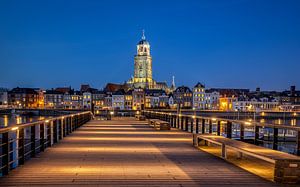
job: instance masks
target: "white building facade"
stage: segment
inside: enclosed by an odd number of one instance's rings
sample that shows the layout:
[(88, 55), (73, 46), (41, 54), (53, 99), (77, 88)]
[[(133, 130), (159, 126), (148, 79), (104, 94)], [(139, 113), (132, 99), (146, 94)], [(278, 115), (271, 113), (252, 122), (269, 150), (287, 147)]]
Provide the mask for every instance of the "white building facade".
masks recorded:
[(92, 94), (89, 92), (84, 92), (83, 95), (83, 108), (86, 109), (90, 109), (88, 110), (92, 109)]
[(218, 110), (219, 108), (219, 100), (220, 96), (219, 92), (215, 91), (209, 92), (211, 91), (206, 91), (205, 96), (205, 109), (210, 110)]
[(112, 107), (115, 111), (117, 109), (121, 110), (124, 110), (125, 104), (125, 98), (124, 94), (122, 94), (116, 93), (118, 94), (113, 94), (112, 97)]
[(237, 101), (233, 102), (233, 109), (237, 111), (255, 111), (257, 112), (262, 111), (277, 110), (280, 104), (278, 100), (274, 98), (263, 97), (259, 98), (254, 97), (252, 98), (240, 99), (240, 97)]
[(193, 91), (193, 109), (199, 110), (204, 109), (206, 109), (205, 102), (206, 102), (205, 99), (205, 86), (199, 82), (194, 86)]

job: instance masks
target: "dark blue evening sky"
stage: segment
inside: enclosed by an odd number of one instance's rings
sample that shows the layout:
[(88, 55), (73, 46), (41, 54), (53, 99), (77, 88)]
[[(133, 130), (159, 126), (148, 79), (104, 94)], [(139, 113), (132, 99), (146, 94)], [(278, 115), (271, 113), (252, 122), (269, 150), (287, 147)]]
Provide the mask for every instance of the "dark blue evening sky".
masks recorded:
[(192, 86), (199, 81), (205, 83), (207, 87), (225, 87), (248, 88), (253, 89), (258, 86), (265, 90), (275, 89), (279, 90), (288, 89), (291, 84), (300, 87), (299, 71), (300, 67), (300, 0), (227, 0), (219, 1), (215, 0), (197, 1), (187, 0), (177, 1), (173, 0), (145, 1), (115, 1), (111, 0), (103, 1), (79, 1), (47, 0), (27, 1), (0, 0), (0, 87), (8, 87), (23, 86), (48, 88), (60, 86), (71, 86), (77, 88), (83, 83), (88, 83), (97, 88), (101, 88), (108, 82), (120, 83), (130, 78), (133, 73), (133, 58), (136, 51), (136, 43), (141, 39), (141, 30), (145, 29), (146, 38), (150, 42), (153, 60), (153, 76), (158, 81), (170, 81), (173, 74), (176, 78), (177, 85), (184, 85)]

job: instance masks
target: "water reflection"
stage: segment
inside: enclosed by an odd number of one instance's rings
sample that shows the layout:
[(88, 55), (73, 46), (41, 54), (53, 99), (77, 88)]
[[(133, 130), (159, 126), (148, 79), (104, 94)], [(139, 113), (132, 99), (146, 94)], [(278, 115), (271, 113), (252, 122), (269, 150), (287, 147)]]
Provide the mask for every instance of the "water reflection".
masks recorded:
[[(279, 118), (269, 119), (262, 118), (254, 120), (257, 122), (271, 124), (281, 125), (296, 126), (300, 126), (300, 120), (297, 120), (297, 118), (291, 118), (283, 120), (284, 119)], [(251, 118), (247, 118), (246, 120), (250, 122), (255, 121)]]
[(282, 124), (282, 122), (280, 118), (277, 120), (275, 120), (275, 124)]
[(291, 121), (291, 125), (294, 126), (298, 125), (297, 124), (297, 120), (296, 119), (292, 119)]
[(13, 114), (15, 115), (0, 115), (0, 127), (6, 127), (10, 125), (26, 123), (32, 122), (40, 120), (43, 120), (49, 117), (50, 116), (44, 117), (46, 116), (31, 116), (17, 115)]
[[(4, 127), (8, 126), (9, 120), (9, 119), (8, 115), (4, 115), (3, 120), (4, 122), (3, 123)], [(1, 121), (0, 124), (2, 124)]]

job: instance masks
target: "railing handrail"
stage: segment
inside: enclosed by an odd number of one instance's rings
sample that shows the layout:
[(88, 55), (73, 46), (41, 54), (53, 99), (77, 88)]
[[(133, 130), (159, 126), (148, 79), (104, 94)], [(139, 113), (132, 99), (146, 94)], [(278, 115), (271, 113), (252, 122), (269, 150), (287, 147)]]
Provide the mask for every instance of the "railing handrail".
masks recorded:
[(81, 112), (77, 113), (64, 115), (55, 117), (51, 117), (43, 120), (34, 121), (34, 122), (25, 123), (17, 124), (2, 128), (0, 128), (0, 134), (11, 131), (17, 128), (24, 128), (35, 125), (38, 125), (42, 123), (46, 123), (57, 120), (63, 119), (68, 117), (72, 117), (76, 115), (79, 115), (91, 113), (90, 111), (84, 111), (86, 112)]
[(241, 120), (230, 119), (215, 117), (210, 117), (195, 115), (184, 114), (180, 114), (168, 112), (160, 112), (148, 110), (143, 110), (146, 112), (150, 112), (160, 114), (165, 114), (173, 116), (186, 117), (197, 119), (203, 119), (217, 121), (229, 121), (229, 122), (241, 124), (249, 126), (257, 126), (273, 128), (287, 129), (291, 130), (300, 131), (300, 127), (290, 126), (285, 125), (281, 125), (266, 123), (256, 122), (250, 121), (252, 122)]
[[(263, 113), (261, 112), (270, 113), (299, 113), (300, 111), (300, 110), (284, 110), (280, 111), (272, 110), (260, 110), (254, 111), (256, 110), (245, 111), (241, 111), (227, 110), (209, 109), (190, 109), (184, 109), (184, 108), (180, 110), (182, 111), (189, 112), (212, 112), (229, 113)], [(177, 112), (177, 109), (162, 109), (164, 108), (159, 109), (151, 108), (147, 108), (146, 110), (160, 111)]]

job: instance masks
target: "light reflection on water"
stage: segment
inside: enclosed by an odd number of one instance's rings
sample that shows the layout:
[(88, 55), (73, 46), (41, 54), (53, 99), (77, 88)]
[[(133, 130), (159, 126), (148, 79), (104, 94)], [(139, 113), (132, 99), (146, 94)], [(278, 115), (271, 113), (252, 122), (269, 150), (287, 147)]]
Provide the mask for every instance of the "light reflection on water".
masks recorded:
[(0, 128), (2, 127), (6, 127), (11, 125), (18, 124), (27, 123), (36, 121), (43, 120), (49, 117), (50, 116), (31, 116), (15, 115), (0, 115)]
[[(300, 120), (297, 120), (297, 118), (293, 118), (285, 119), (285, 120), (281, 118), (271, 119), (267, 119), (261, 118), (263, 119), (257, 119), (256, 121), (261, 123), (274, 124), (279, 125), (296, 126), (300, 126)], [(248, 118), (245, 120), (252, 122), (253, 120), (252, 118)], [(241, 120), (243, 120), (242, 118)]]

